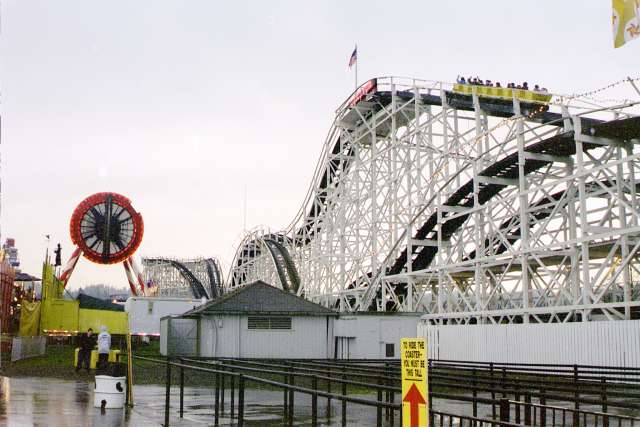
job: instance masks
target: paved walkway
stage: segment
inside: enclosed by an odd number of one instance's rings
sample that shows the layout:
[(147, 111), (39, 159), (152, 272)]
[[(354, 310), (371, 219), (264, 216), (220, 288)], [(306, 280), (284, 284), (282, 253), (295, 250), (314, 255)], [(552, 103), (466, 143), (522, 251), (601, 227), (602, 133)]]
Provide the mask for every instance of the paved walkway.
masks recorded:
[[(130, 410), (107, 410), (102, 415), (100, 409), (93, 407), (93, 383), (77, 380), (65, 380), (49, 378), (21, 377), (0, 377), (0, 426), (141, 426), (160, 426), (164, 421), (165, 388), (158, 385), (139, 385), (134, 387), (135, 407)], [(211, 388), (185, 387), (185, 419), (179, 419), (179, 389), (173, 386), (171, 394), (171, 414), (170, 425), (175, 426), (205, 426), (213, 424), (214, 412), (214, 392)], [(253, 427), (261, 426), (270, 427), (282, 426), (283, 392), (248, 389), (245, 393), (245, 425)], [(376, 425), (376, 408), (348, 404), (348, 426), (361, 427)], [(319, 426), (340, 426), (341, 406), (340, 402), (333, 400), (329, 410), (326, 398), (318, 398)], [(311, 396), (295, 393), (295, 426), (310, 426)], [(470, 415), (471, 405), (464, 402), (435, 399), (434, 409), (461, 415)], [(230, 419), (229, 394), (227, 390), (224, 412), (220, 417), (220, 426), (236, 426), (235, 420)], [(480, 408), (480, 417), (490, 417), (490, 407)], [(399, 425), (397, 418), (395, 425)], [(587, 408), (595, 410), (600, 408)]]
[[(135, 407), (131, 410), (107, 410), (101, 415), (100, 408), (93, 408), (93, 384), (82, 381), (27, 377), (0, 377), (0, 426), (120, 426), (161, 425), (164, 421), (164, 408), (165, 390), (163, 386), (146, 385), (134, 387)], [(178, 417), (179, 389), (172, 388), (171, 401), (172, 412), (170, 424), (174, 426), (200, 426), (213, 424), (213, 389), (187, 387), (185, 391), (185, 406), (186, 416), (183, 420)], [(282, 426), (282, 393), (262, 390), (247, 390), (245, 394), (245, 426)], [(356, 406), (350, 406), (348, 410), (348, 426), (375, 426), (376, 409)], [(309, 396), (295, 393), (295, 426), (310, 426), (311, 401)], [(331, 417), (327, 418), (326, 399), (318, 399), (319, 426), (339, 426), (340, 403), (333, 401), (331, 407)], [(220, 417), (220, 425), (233, 426), (236, 422), (229, 419), (229, 394), (226, 396), (225, 416)]]

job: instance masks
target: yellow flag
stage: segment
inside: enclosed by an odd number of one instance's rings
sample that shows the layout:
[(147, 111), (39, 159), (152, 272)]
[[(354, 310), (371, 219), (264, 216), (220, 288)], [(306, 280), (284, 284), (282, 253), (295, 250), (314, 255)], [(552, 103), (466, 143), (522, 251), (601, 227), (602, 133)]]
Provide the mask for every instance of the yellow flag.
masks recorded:
[(627, 42), (635, 38), (640, 37), (640, 0), (612, 0), (613, 11), (612, 22), (613, 27), (614, 47), (617, 48), (623, 45)]

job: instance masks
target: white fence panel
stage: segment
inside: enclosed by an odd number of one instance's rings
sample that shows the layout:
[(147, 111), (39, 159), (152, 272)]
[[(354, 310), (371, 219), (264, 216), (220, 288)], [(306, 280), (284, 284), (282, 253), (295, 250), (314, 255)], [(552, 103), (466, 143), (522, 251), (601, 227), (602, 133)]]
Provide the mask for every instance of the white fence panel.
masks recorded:
[(46, 337), (42, 336), (37, 336), (33, 337), (14, 337), (12, 343), (11, 360), (12, 362), (23, 359), (44, 355), (46, 350)]
[(430, 325), (423, 323), (418, 324), (418, 336), (426, 338), (428, 343), (429, 359), (488, 362), (552, 364), (576, 364), (627, 367), (640, 367), (640, 320), (628, 320), (624, 321), (601, 321), (548, 324), (469, 325)]

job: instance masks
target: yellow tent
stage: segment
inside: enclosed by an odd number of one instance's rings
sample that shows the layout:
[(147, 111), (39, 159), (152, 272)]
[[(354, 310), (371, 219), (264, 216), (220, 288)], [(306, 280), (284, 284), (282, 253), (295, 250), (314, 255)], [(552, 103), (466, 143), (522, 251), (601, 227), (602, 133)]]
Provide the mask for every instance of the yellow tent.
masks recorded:
[(33, 302), (25, 301), (23, 299), (21, 307), (20, 320), (19, 336), (35, 336), (39, 334), (40, 310), (41, 303), (39, 301)]

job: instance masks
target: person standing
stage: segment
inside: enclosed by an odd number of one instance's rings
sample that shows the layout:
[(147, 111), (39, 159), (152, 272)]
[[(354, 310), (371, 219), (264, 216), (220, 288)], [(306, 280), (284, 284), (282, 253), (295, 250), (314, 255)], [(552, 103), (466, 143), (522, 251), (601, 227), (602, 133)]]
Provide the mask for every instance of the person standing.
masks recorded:
[(90, 372), (90, 362), (91, 352), (93, 348), (94, 344), (93, 332), (92, 328), (89, 328), (86, 333), (79, 335), (78, 343), (79, 345), (78, 358), (76, 368), (76, 373), (82, 368), (83, 364), (85, 365), (87, 372)]
[(98, 369), (104, 369), (107, 365), (111, 342), (111, 337), (107, 330), (107, 326), (101, 326), (101, 331), (98, 337), (97, 343), (98, 345)]

